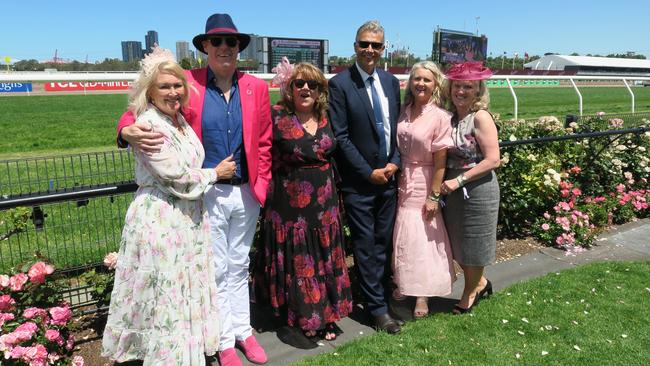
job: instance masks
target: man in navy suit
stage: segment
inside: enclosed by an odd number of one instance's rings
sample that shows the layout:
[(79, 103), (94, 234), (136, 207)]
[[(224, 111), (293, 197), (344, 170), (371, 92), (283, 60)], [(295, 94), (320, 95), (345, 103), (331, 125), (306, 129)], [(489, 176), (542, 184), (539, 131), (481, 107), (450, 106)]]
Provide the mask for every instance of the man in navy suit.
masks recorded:
[(338, 144), (337, 163), (342, 180), (341, 185), (348, 224), (350, 228), (354, 253), (362, 291), (366, 298), (368, 308), (378, 329), (394, 334), (401, 330), (399, 322), (389, 315), (388, 301), (391, 288), (391, 271), (392, 237), (396, 206), (396, 180), (394, 176), (400, 164), (399, 152), (396, 147), (396, 125), (400, 109), (400, 98), (399, 81), (392, 75), (376, 67), (384, 48), (384, 28), (376, 21), (368, 21), (358, 29), (354, 46), (357, 59), (355, 65), (333, 77), (329, 82), (329, 115)]

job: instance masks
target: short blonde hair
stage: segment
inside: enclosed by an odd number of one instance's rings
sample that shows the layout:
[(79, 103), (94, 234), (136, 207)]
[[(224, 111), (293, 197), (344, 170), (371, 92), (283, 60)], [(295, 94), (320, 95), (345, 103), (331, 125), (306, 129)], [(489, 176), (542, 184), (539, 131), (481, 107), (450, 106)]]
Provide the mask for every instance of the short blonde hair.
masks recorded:
[[(489, 110), (489, 101), (490, 101), (488, 88), (485, 80), (473, 80), (478, 83), (479, 91), (470, 108), (470, 112), (476, 112), (480, 110)], [(458, 80), (450, 80), (446, 79), (444, 83), (444, 91), (443, 95), (446, 100), (445, 101), (446, 109), (455, 114), (457, 111), (455, 106), (452, 101), (451, 96), (451, 88), (453, 83)]]
[(314, 105), (314, 108), (319, 116), (319, 120), (325, 118), (328, 104), (328, 83), (322, 71), (310, 63), (302, 62), (294, 66), (291, 76), (287, 82), (287, 87), (283, 88), (281, 92), (281, 98), (279, 102), (289, 113), (295, 113), (295, 106), (293, 98), (293, 82), (300, 75), (306, 80), (313, 80), (317, 81), (319, 85), (318, 87), (320, 94)]
[(378, 33), (380, 33), (382, 37), (382, 44), (384, 40), (384, 29), (377, 20), (370, 20), (361, 25), (358, 29), (356, 34), (355, 41), (355, 42), (359, 40), (360, 35), (365, 32)]
[(164, 61), (157, 65), (150, 74), (147, 75), (144, 71), (141, 71), (138, 80), (136, 81), (129, 98), (129, 108), (134, 114), (136, 118), (146, 110), (149, 102), (151, 102), (150, 93), (155, 86), (157, 78), (160, 74), (169, 74), (179, 78), (182, 82), (185, 92), (185, 93), (181, 99), (181, 104), (183, 107), (188, 104), (190, 96), (190, 90), (188, 82), (183, 69), (174, 61)]
[(442, 93), (444, 77), (437, 65), (431, 61), (420, 61), (413, 65), (410, 72), (407, 87), (405, 93), (404, 105), (408, 105), (414, 102), (414, 97), (412, 91), (411, 92), (412, 80), (417, 70), (422, 69), (428, 70), (432, 73), (435, 84), (432, 96), (429, 100), (429, 102), (434, 102), (438, 107), (442, 106)]

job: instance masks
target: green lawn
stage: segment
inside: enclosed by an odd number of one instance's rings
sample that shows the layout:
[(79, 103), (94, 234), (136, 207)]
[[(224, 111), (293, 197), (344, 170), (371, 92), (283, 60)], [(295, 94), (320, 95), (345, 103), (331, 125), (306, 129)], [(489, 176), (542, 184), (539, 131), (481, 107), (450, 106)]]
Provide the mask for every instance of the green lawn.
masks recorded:
[[(103, 151), (114, 148), (116, 121), (127, 106), (127, 94), (115, 94), (113, 95), (77, 95), (0, 97), (0, 128), (6, 136), (0, 146), (0, 159), (86, 151)], [(562, 120), (566, 114), (578, 114), (578, 99), (572, 88), (517, 88), (519, 103), (519, 118), (536, 118), (543, 115), (554, 115)], [(581, 88), (584, 100), (584, 114), (593, 114), (601, 110), (610, 113), (630, 113), (630, 97), (625, 87), (592, 88)], [(505, 88), (491, 88), (491, 111), (500, 114), (501, 119), (513, 118), (513, 102), (509, 90)], [(650, 111), (650, 88), (633, 88), (637, 96), (636, 111)], [(280, 97), (278, 91), (271, 91), (272, 104)]]
[(347, 344), (332, 352), (299, 362), (298, 365), (580, 365), (650, 365), (650, 306), (650, 263), (611, 262), (594, 264), (552, 274), (505, 289), (479, 305), (472, 315), (456, 316), (448, 314), (436, 314), (424, 320), (408, 323), (400, 334), (394, 337), (381, 332)]

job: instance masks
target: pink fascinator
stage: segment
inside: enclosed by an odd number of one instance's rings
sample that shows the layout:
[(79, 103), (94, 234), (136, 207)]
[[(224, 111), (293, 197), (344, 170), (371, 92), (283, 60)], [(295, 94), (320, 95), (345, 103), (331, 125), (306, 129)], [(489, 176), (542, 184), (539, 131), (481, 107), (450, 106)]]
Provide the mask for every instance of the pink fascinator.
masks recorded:
[(277, 66), (271, 70), (277, 74), (272, 78), (272, 83), (280, 86), (281, 90), (285, 89), (289, 80), (291, 77), (295, 66), (291, 64), (286, 56), (283, 56)]
[(490, 78), (493, 74), (491, 70), (483, 65), (482, 62), (473, 61), (467, 62), (455, 64), (450, 68), (449, 68), (445, 74), (445, 77), (449, 80), (482, 80)]
[(150, 76), (157, 67), (162, 63), (167, 61), (176, 62), (174, 54), (168, 49), (162, 48), (155, 45), (152, 48), (152, 52), (145, 56), (140, 62), (141, 70), (144, 76)]

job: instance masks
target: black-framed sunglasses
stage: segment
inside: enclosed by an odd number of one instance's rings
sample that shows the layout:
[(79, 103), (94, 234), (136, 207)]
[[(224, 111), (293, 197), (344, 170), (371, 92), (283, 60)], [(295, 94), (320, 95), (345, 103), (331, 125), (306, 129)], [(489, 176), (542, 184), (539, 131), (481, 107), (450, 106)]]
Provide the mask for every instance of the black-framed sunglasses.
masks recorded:
[(360, 48), (365, 49), (369, 47), (370, 45), (374, 50), (378, 50), (383, 49), (384, 45), (383, 43), (379, 42), (359, 41), (356, 42)]
[(310, 90), (314, 90), (318, 88), (320, 86), (319, 85), (318, 81), (314, 80), (295, 79), (293, 82), (294, 86), (299, 89), (303, 88), (306, 83), (307, 85)]
[(224, 40), (225, 40), (226, 45), (231, 48), (236, 46), (238, 43), (238, 41), (236, 37), (210, 37), (209, 40), (213, 47), (220, 47)]

